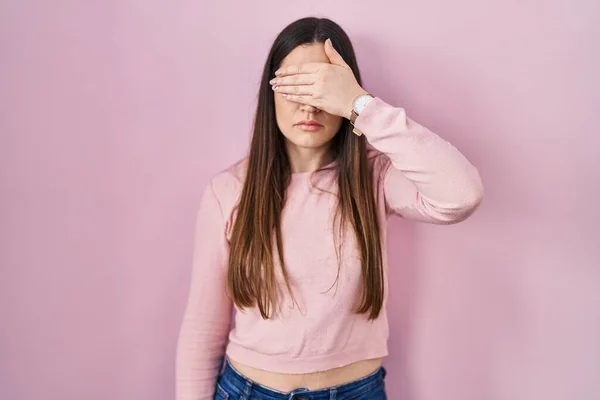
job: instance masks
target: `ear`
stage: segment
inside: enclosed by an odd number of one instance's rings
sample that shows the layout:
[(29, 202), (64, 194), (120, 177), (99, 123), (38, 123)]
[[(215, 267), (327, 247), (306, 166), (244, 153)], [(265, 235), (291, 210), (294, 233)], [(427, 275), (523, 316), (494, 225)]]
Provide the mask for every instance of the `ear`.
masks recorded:
[(328, 38), (325, 42), (324, 47), (325, 52), (331, 64), (342, 66), (342, 67), (349, 68), (349, 67), (342, 57), (333, 46), (331, 39)]

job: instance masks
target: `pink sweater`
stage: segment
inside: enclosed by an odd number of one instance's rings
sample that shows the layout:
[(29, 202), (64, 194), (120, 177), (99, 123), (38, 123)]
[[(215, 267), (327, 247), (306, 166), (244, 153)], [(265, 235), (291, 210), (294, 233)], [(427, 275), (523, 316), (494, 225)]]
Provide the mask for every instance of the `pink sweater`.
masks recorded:
[(280, 318), (263, 320), (256, 308), (236, 311), (232, 319), (232, 303), (225, 292), (227, 262), (231, 229), (234, 219), (234, 209), (241, 193), (246, 162), (242, 161), (215, 176), (205, 189), (198, 212), (192, 276), (188, 302), (181, 327), (177, 353), (176, 387), (178, 400), (212, 400), (224, 353), (239, 362), (256, 368), (283, 373), (306, 373), (326, 370), (359, 361), (387, 355), (388, 323), (386, 311), (387, 297), (386, 217), (393, 214), (430, 223), (449, 224), (464, 220), (476, 209), (482, 199), (483, 189), (478, 171), (455, 147), (427, 129), (406, 117), (404, 109), (392, 106), (375, 97), (356, 120), (356, 127), (363, 132), (371, 146), (369, 157), (377, 181), (381, 183), (377, 194), (383, 246), (385, 289), (384, 307), (378, 319), (369, 322), (365, 314), (355, 315), (351, 311), (361, 283), (361, 269), (355, 240), (350, 232), (345, 239), (339, 281), (334, 285), (338, 266), (334, 244), (332, 210), (336, 203), (333, 195), (327, 191), (336, 191), (335, 162), (314, 173), (293, 173), (288, 190), (288, 199), (281, 216), (284, 256), (297, 306), (284, 289)]

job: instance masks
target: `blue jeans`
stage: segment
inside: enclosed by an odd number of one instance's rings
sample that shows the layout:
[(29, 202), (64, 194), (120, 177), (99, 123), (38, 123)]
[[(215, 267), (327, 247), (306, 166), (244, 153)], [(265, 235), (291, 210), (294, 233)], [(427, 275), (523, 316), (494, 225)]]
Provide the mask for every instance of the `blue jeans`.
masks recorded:
[(217, 381), (215, 400), (387, 400), (384, 379), (387, 373), (386, 369), (382, 366), (369, 375), (347, 383), (322, 389), (312, 390), (305, 388), (298, 388), (290, 392), (282, 392), (262, 385), (249, 379), (235, 369), (225, 356), (225, 364), (222, 372)]

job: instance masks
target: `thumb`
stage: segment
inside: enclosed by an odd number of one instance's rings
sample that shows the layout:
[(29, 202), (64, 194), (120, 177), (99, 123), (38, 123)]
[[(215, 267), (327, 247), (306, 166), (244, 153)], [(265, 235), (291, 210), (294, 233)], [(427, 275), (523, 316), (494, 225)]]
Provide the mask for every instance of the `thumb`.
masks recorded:
[(347, 64), (342, 57), (335, 49), (333, 46), (331, 39), (328, 38), (325, 43), (324, 48), (326, 54), (331, 64), (342, 66), (348, 68), (349, 68)]

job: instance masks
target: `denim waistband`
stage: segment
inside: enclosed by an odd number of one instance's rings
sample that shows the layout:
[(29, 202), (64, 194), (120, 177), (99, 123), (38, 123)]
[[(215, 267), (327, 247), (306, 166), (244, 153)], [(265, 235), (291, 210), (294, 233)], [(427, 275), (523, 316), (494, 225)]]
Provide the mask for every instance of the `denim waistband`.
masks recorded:
[(263, 397), (270, 398), (274, 400), (283, 399), (299, 399), (309, 396), (311, 400), (328, 400), (343, 397), (352, 394), (365, 392), (383, 382), (387, 372), (385, 367), (381, 366), (376, 370), (368, 375), (346, 383), (321, 389), (311, 390), (307, 388), (297, 388), (290, 392), (284, 392), (276, 390), (260, 384), (248, 378), (234, 368), (226, 356), (224, 360), (224, 366), (221, 375), (222, 379), (239, 391), (240, 394), (245, 394), (249, 397), (251, 393), (260, 393)]

